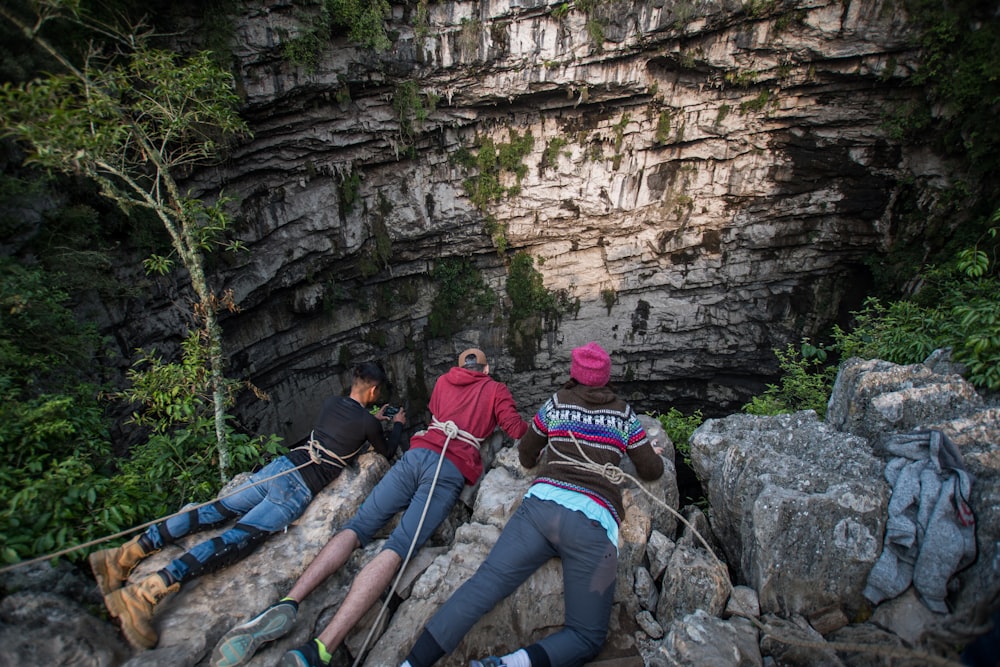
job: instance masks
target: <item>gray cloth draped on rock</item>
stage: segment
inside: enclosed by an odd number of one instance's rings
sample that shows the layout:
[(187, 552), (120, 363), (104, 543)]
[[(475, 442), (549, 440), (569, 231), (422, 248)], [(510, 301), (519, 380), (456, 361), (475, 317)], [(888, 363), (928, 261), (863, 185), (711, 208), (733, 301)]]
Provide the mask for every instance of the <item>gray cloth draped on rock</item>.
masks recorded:
[(893, 457), (886, 466), (885, 475), (893, 490), (889, 505), (883, 551), (869, 575), (864, 596), (874, 604), (898, 596), (912, 584), (925, 605), (935, 613), (948, 613), (946, 599), (950, 577), (973, 562), (976, 556), (975, 519), (968, 502), (973, 478), (966, 470), (959, 450), (943, 432), (932, 430), (893, 435), (886, 441), (886, 449)]

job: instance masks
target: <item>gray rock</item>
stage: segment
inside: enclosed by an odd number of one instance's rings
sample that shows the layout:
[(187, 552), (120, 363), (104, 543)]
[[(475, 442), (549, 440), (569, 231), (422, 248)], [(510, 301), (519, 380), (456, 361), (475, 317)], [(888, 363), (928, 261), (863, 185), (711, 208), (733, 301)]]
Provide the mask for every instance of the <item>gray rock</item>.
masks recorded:
[(870, 622), (845, 626), (831, 633), (825, 637), (842, 662), (847, 667), (883, 667), (887, 664), (900, 667), (926, 667), (929, 663), (928, 656), (909, 648), (902, 638), (890, 632), (881, 629)]
[(88, 614), (85, 608), (66, 597), (53, 593), (33, 591), (8, 595), (0, 601), (0, 665), (15, 667), (22, 665), (77, 665), (81, 667), (110, 667), (122, 664), (131, 652), (114, 627)]
[(733, 586), (729, 599), (726, 605), (725, 616), (737, 615), (752, 618), (759, 618), (760, 614), (760, 606), (756, 591), (748, 586)]
[(958, 375), (940, 375), (924, 364), (902, 366), (878, 360), (866, 361), (852, 358), (843, 364), (833, 388), (826, 417), (827, 423), (839, 430), (864, 437), (874, 444), (878, 452), (883, 439), (890, 434), (911, 431), (930, 424), (973, 414), (984, 408), (984, 401), (970, 384)]
[(644, 567), (637, 567), (635, 571), (635, 583), (634, 592), (638, 600), (639, 605), (643, 610), (654, 611), (656, 610), (659, 592), (655, 582), (648, 570)]
[(646, 635), (653, 639), (661, 639), (664, 635), (664, 629), (656, 620), (652, 613), (645, 609), (636, 616), (636, 621), (639, 626)]
[(656, 616), (657, 620), (666, 627), (675, 620), (700, 609), (714, 616), (720, 616), (724, 609), (731, 589), (728, 572), (725, 567), (704, 550), (682, 544), (678, 544), (672, 555), (670, 562), (664, 574)]
[(764, 615), (761, 620), (764, 627), (760, 644), (761, 652), (772, 657), (781, 665), (808, 667), (845, 667), (836, 652), (814, 628), (801, 616), (794, 615), (789, 618), (783, 618), (772, 615)]
[(827, 612), (832, 606), (842, 606), (850, 618), (863, 605), (862, 590), (869, 571), (880, 554), (889, 487), (881, 478), (882, 462), (872, 454), (866, 440), (837, 431), (821, 422), (812, 411), (767, 418), (738, 415), (705, 422), (692, 436), (692, 462), (706, 490), (712, 510), (712, 526), (731, 567), (737, 568), (738, 578), (757, 590), (763, 612), (811, 616)]
[(646, 553), (649, 563), (649, 571), (654, 580), (660, 580), (668, 565), (676, 545), (672, 540), (656, 529), (652, 529), (647, 544)]
[(646, 657), (646, 665), (662, 665), (666, 667), (687, 667), (696, 665), (700, 667), (761, 667), (764, 663), (758, 643), (758, 632), (748, 620), (738, 618), (723, 620), (699, 609), (688, 615), (678, 619), (669, 627), (667, 637), (659, 644), (655, 653)]

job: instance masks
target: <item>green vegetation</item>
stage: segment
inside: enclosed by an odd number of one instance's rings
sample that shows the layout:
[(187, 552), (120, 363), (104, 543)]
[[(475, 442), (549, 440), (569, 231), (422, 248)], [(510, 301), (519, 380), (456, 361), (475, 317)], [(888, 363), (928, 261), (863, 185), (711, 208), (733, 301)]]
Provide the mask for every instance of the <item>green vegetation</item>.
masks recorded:
[(789, 342), (784, 351), (778, 349), (774, 350), (782, 373), (779, 384), (769, 384), (764, 394), (755, 397), (742, 408), (745, 413), (757, 415), (772, 415), (810, 409), (815, 410), (821, 418), (825, 416), (827, 404), (833, 382), (836, 377), (837, 367), (824, 364), (827, 355), (823, 349), (812, 346), (806, 338), (799, 349)]
[(671, 408), (667, 413), (657, 413), (649, 415), (658, 420), (673, 444), (675, 451), (681, 454), (683, 461), (690, 466), (691, 462), (690, 453), (691, 449), (690, 438), (694, 431), (703, 423), (704, 419), (700, 410), (686, 416), (675, 408)]
[(386, 0), (322, 0), (318, 14), (308, 22), (301, 32), (284, 43), (284, 55), (290, 62), (303, 66), (309, 71), (314, 71), (318, 65), (320, 56), (335, 34), (346, 34), (351, 41), (361, 46), (378, 51), (386, 51), (391, 45), (384, 23), (392, 8)]
[(352, 169), (348, 174), (344, 175), (338, 186), (339, 196), (338, 203), (340, 214), (342, 218), (352, 212), (356, 203), (360, 200), (360, 185), (361, 177), (359, 171)]
[[(192, 168), (216, 160), (228, 142), (247, 133), (247, 127), (236, 111), (238, 101), (231, 74), (219, 69), (208, 52), (181, 59), (172, 52), (154, 49), (127, 27), (116, 33), (110, 27), (87, 24), (84, 14), (59, 15), (57, 8), (48, 8), (54, 12), (41, 15), (30, 25), (2, 8), (0, 15), (29, 35), (61, 66), (61, 74), (50, 74), (18, 86), (4, 85), (0, 92), (0, 124), (3, 134), (19, 141), (30, 150), (28, 162), (49, 169), (86, 176), (99, 185), (103, 195), (126, 211), (137, 209), (156, 217), (170, 236), (172, 255), (151, 255), (144, 263), (150, 273), (167, 273), (178, 259), (187, 271), (198, 300), (195, 315), (202, 326), (214, 391), (220, 479), (228, 478), (229, 456), (225, 441), (225, 409), (222, 343), (217, 312), (224, 300), (213, 293), (205, 275), (205, 255), (217, 246), (240, 250), (239, 244), (227, 243), (225, 235), (230, 223), (223, 198), (211, 205), (186, 196), (175, 179)], [(64, 19), (87, 30), (93, 30), (112, 42), (119, 55), (113, 60), (86, 59), (79, 68), (39, 33), (49, 22)]]
[[(463, 148), (455, 154), (454, 160), (466, 169), (478, 171), (476, 175), (463, 181), (463, 186), (473, 204), (482, 211), (487, 210), (489, 204), (506, 196), (514, 196), (520, 192), (520, 182), (527, 172), (527, 167), (523, 161), (530, 152), (534, 144), (534, 139), (529, 129), (523, 135), (510, 128), (509, 133), (509, 142), (496, 144), (491, 137), (479, 136), (475, 142), (476, 154)], [(511, 174), (517, 180), (514, 185), (506, 186), (502, 184)]]
[(624, 133), (631, 119), (630, 114), (624, 113), (617, 123), (612, 128), (614, 131), (614, 148), (615, 152), (613, 158), (613, 169), (618, 171), (623, 156), (622, 149), (624, 142)]
[(558, 301), (555, 295), (544, 286), (542, 274), (534, 267), (534, 259), (529, 253), (521, 251), (515, 254), (510, 263), (507, 285), (507, 290), (512, 302), (511, 320), (523, 320), (536, 315), (547, 316), (557, 314), (558, 310)]
[(996, 100), (1000, 98), (1000, 58), (997, 50), (1000, 43), (1000, 26), (991, 7), (975, 0), (960, 0), (946, 5), (930, 0), (908, 0), (905, 5), (921, 30), (922, 64), (911, 82), (927, 91), (923, 110), (929, 115), (932, 108), (940, 108), (930, 122), (933, 132), (926, 133), (916, 126), (908, 139), (931, 139), (937, 149), (963, 158), (974, 172), (987, 180), (989, 204), (995, 204), (1000, 186), (994, 176), (1000, 167), (1000, 128), (996, 122)]
[[(110, 398), (121, 398), (137, 406), (131, 420), (151, 435), (131, 450), (129, 458), (119, 463), (112, 451), (105, 413), (107, 397), (85, 373), (101, 355), (102, 343), (91, 326), (78, 323), (68, 308), (70, 298), (54, 282), (62, 281), (59, 275), (1, 260), (0, 265), (0, 382), (5, 400), (0, 403), (0, 444), (4, 465), (0, 467), (0, 558), (9, 563), (77, 545), (130, 527), (179, 508), (184, 502), (209, 499), (219, 487), (213, 396), (203, 348), (195, 331), (185, 343), (183, 361), (167, 365), (154, 355), (143, 353), (129, 374), (133, 387)], [(247, 470), (278, 451), (278, 441), (273, 438), (252, 438), (236, 432), (226, 418), (226, 446), (234, 471)], [(227, 395), (231, 399), (240, 383), (230, 382)]]
[(592, 45), (600, 51), (605, 40), (604, 23), (601, 19), (593, 18), (589, 18), (586, 23), (585, 26), (588, 36)]
[(670, 138), (672, 114), (669, 111), (665, 110), (660, 112), (654, 137), (654, 141), (659, 144), (664, 144), (668, 142)]
[(511, 310), (508, 320), (508, 346), (514, 358), (516, 370), (524, 370), (533, 367), (533, 360), (546, 325), (552, 327), (567, 307), (560, 303), (558, 296), (545, 287), (542, 275), (534, 266), (534, 259), (528, 252), (520, 251), (512, 257), (508, 271), (507, 292), (511, 302)]
[(567, 145), (568, 141), (562, 137), (554, 137), (546, 142), (546, 146), (543, 152), (538, 171), (543, 172), (549, 168), (554, 168), (557, 164), (560, 154), (564, 154), (568, 155), (568, 153), (561, 150)]
[(424, 40), (430, 35), (428, 0), (417, 0), (413, 15), (412, 22), (417, 43), (422, 45)]
[(616, 290), (609, 288), (601, 289), (601, 297), (607, 309), (608, 315), (610, 315), (613, 307), (617, 300), (617, 294)]
[(508, 242), (506, 236), (506, 226), (498, 221), (494, 215), (488, 214), (485, 219), (484, 223), (484, 227), (499, 255), (503, 256), (508, 248)]
[(774, 11), (780, 4), (778, 0), (745, 0), (743, 3), (743, 8), (747, 15), (751, 17), (757, 18), (765, 16)]
[[(914, 296), (885, 304), (871, 296), (862, 309), (853, 313), (854, 323), (849, 331), (835, 326), (829, 346), (813, 345), (806, 339), (799, 350), (789, 344), (784, 351), (775, 350), (782, 373), (779, 385), (768, 385), (766, 392), (743, 407), (747, 413), (764, 415), (812, 409), (823, 417), (838, 368), (826, 363), (830, 352), (841, 360), (853, 357), (884, 360), (900, 364), (922, 363), (935, 349), (951, 348), (953, 360), (964, 364), (968, 368), (967, 379), (978, 389), (1000, 391), (1000, 301), (996, 296), (1000, 291), (998, 227), (991, 226), (976, 245), (958, 253), (954, 261), (947, 266), (929, 269), (922, 274), (923, 288)], [(1000, 220), (999, 209), (990, 219), (994, 225)]]
[(482, 22), (477, 18), (472, 19), (464, 18), (461, 21), (461, 27), (458, 39), (458, 46), (463, 57), (470, 57), (476, 54), (478, 50), (479, 41), (483, 28)]
[(489, 312), (496, 302), (496, 295), (484, 282), (481, 274), (468, 258), (452, 258), (440, 259), (430, 273), (437, 290), (428, 319), (427, 334), (430, 338), (451, 336), (462, 328), (464, 324), (475, 317)]
[(759, 74), (756, 70), (732, 70), (727, 72), (724, 76), (725, 81), (742, 88), (747, 88), (755, 84)]
[(392, 242), (386, 222), (388, 214), (391, 210), (391, 203), (382, 193), (378, 192), (378, 209), (368, 217), (370, 225), (370, 235), (357, 259), (357, 266), (362, 278), (369, 278), (388, 268), (393, 252)]
[(741, 114), (751, 111), (763, 111), (770, 105), (775, 105), (778, 101), (772, 98), (772, 93), (768, 90), (762, 90), (754, 99), (740, 103), (740, 110)]
[(399, 121), (400, 135), (405, 143), (410, 144), (416, 135), (417, 125), (425, 121), (435, 109), (439, 98), (432, 93), (422, 92), (415, 81), (404, 81), (397, 86), (392, 97), (392, 107), (396, 113)]
[[(47, 73), (20, 85), (5, 84), (0, 92), (0, 131), (24, 148), (28, 164), (49, 174), (66, 173), (70, 200), (88, 202), (54, 210), (31, 241), (40, 264), (24, 268), (5, 261), (0, 299), (5, 303), (0, 321), (0, 380), (5, 396), (0, 441), (5, 456), (0, 491), (6, 506), (0, 515), (0, 536), (5, 560), (15, 560), (117, 531), (215, 491), (232, 472), (248, 468), (277, 450), (276, 439), (252, 439), (236, 432), (227, 410), (244, 383), (225, 378), (218, 311), (235, 309), (231, 293), (216, 294), (207, 286), (205, 259), (215, 248), (242, 249), (230, 239), (226, 197), (205, 203), (185, 195), (175, 179), (222, 156), (228, 143), (246, 134), (232, 78), (209, 52), (186, 57), (152, 47), (145, 31), (94, 21), (76, 4), (46, 3), (34, 20), (0, 7), (0, 16), (45, 53)], [(87, 289), (86, 276), (108, 270), (109, 250), (101, 250), (102, 234), (113, 234), (116, 224), (129, 229), (128, 241), (152, 248), (143, 266), (151, 273), (167, 273), (179, 262), (196, 296), (182, 361), (169, 364), (144, 351), (127, 375), (133, 386), (117, 394), (101, 393), (101, 343), (91, 331), (71, 318), (66, 288)], [(119, 462), (110, 444), (104, 408), (109, 397), (134, 402), (133, 421), (148, 438), (130, 449), (128, 461)], [(3, 197), (18, 196), (14, 179), (3, 178)], [(51, 270), (61, 265), (80, 268), (69, 278)], [(79, 58), (88, 47), (107, 55), (103, 58)], [(64, 52), (48, 39), (60, 35)], [(104, 201), (85, 190), (97, 186)]]
[(921, 362), (935, 349), (951, 347), (953, 359), (966, 365), (968, 369), (967, 379), (978, 388), (1000, 391), (1000, 301), (996, 298), (1000, 290), (1000, 277), (996, 274), (971, 278), (956, 271), (934, 269), (925, 274), (926, 285), (915, 298), (884, 304), (873, 298), (868, 300), (864, 308), (858, 313), (855, 327), (849, 333), (836, 328), (834, 335), (837, 349), (844, 355), (877, 358), (904, 364)]

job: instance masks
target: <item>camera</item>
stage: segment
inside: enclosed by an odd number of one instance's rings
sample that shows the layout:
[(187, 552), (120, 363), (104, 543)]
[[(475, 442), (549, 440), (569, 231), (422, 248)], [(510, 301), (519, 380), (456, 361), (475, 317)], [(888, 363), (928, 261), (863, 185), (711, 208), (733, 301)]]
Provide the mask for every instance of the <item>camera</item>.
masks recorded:
[(386, 406), (383, 412), (383, 416), (391, 419), (393, 417), (400, 411), (400, 407), (396, 406)]

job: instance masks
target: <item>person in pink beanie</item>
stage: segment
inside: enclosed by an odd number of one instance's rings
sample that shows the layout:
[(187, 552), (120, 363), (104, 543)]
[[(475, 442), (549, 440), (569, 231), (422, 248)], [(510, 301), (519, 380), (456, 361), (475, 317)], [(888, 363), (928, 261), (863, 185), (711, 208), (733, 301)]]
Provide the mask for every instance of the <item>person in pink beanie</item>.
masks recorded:
[(618, 530), (624, 511), (621, 490), (601, 472), (605, 464), (618, 465), (626, 455), (632, 460), (639, 476), (647, 481), (661, 477), (664, 469), (662, 449), (650, 441), (631, 407), (608, 387), (611, 371), (611, 357), (597, 342), (590, 342), (571, 351), (570, 379), (537, 412), (528, 431), (518, 444), (520, 463), (527, 468), (539, 467), (539, 473), (484, 562), (431, 618), (409, 653), (402, 667), (429, 667), (454, 650), (474, 624), (553, 556), (562, 560), (566, 617), (560, 630), (524, 648), (506, 647), (514, 651), (502, 657), (491, 656), (470, 662), (471, 667), (546, 667), (584, 664), (597, 656), (606, 638), (614, 596), (617, 572)]

